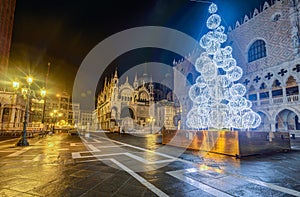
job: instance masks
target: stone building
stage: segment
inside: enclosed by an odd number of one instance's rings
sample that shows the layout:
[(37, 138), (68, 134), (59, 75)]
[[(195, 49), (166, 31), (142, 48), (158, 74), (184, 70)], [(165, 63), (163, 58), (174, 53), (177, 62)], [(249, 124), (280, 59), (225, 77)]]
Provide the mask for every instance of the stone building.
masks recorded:
[[(300, 1), (296, 0), (278, 0), (271, 3), (266, 2), (261, 6), (261, 10), (255, 9), (251, 15), (245, 15), (242, 22), (237, 21), (234, 27), (228, 27), (228, 39), (226, 45), (233, 47), (233, 56), (237, 61), (237, 65), (243, 68), (244, 73), (241, 82), (246, 86), (247, 90), (246, 97), (252, 101), (253, 105), (252, 109), (260, 114), (263, 123), (255, 130), (268, 131), (288, 131), (300, 136), (300, 126), (299, 122), (300, 108), (299, 94), (300, 78)], [(187, 81), (195, 82), (198, 73), (193, 70), (192, 64), (188, 65), (188, 60), (181, 60), (178, 62), (174, 62), (174, 67), (181, 72), (187, 77)], [(185, 111), (189, 111), (190, 107), (190, 103), (187, 93), (189, 88), (187, 83), (186, 90), (182, 87), (182, 96), (178, 96), (180, 101), (180, 105), (177, 116), (181, 116), (181, 128), (186, 128), (184, 123)], [(191, 62), (195, 62), (195, 58), (200, 54), (196, 52), (188, 57)], [(178, 83), (175, 75), (174, 84)]]
[[(97, 111), (99, 128), (106, 130), (114, 130), (116, 131), (120, 129), (129, 132), (155, 132), (164, 126), (170, 128), (174, 128), (174, 123), (166, 120), (173, 119), (175, 114), (173, 110), (168, 110), (169, 106), (173, 106), (172, 97), (172, 91), (160, 84), (152, 83), (151, 77), (144, 73), (139, 79), (136, 75), (131, 85), (129, 82), (128, 76), (123, 84), (119, 84), (119, 79), (116, 70), (114, 76), (110, 79), (105, 78), (104, 86), (99, 94), (97, 102)], [(158, 105), (157, 102), (162, 100), (166, 100)], [(167, 112), (168, 113), (162, 113), (163, 107)], [(159, 112), (163, 117), (157, 117)]]
[(300, 2), (297, 0), (279, 0), (270, 5), (266, 1), (260, 11), (255, 9), (252, 16), (245, 16), (242, 24), (236, 23), (234, 28), (229, 28), (229, 37), (228, 42), (233, 46), (233, 56), (237, 58), (237, 63), (244, 69), (244, 75), (242, 80), (248, 91), (246, 96), (252, 101), (254, 110), (260, 114), (262, 119), (262, 125), (256, 130), (271, 131), (286, 131), (299, 133), (300, 129), (299, 119), (300, 111), (299, 93), (300, 79), (300, 43), (299, 39), (300, 33)]
[(17, 94), (13, 92), (1, 91), (0, 94), (0, 131), (5, 131), (20, 130), (22, 129), (25, 115), (25, 102), (22, 96)]
[(0, 3), (0, 74), (1, 78), (5, 77), (8, 67), (9, 58), (10, 52), (11, 42), (13, 26), (15, 8), (16, 4), (16, 0), (1, 0)]

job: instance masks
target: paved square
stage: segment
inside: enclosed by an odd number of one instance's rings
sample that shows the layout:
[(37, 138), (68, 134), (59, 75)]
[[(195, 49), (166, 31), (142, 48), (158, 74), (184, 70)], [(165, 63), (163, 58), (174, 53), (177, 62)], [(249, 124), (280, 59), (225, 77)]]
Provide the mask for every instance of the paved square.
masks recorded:
[[(100, 133), (90, 133), (90, 137), (79, 136), (71, 136), (65, 133), (59, 133), (43, 138), (36, 138), (30, 139), (30, 147), (15, 147), (14, 144), (18, 139), (12, 139), (0, 141), (0, 177), (0, 195), (5, 196), (300, 196), (300, 183), (299, 176), (300, 164), (299, 151), (295, 150), (285, 153), (247, 157), (241, 159), (209, 153), (179, 149), (174, 147), (167, 148), (160, 144), (161, 137), (157, 135), (150, 135), (141, 137), (125, 134), (117, 134), (98, 132)], [(180, 156), (176, 158), (177, 151), (184, 151)]]

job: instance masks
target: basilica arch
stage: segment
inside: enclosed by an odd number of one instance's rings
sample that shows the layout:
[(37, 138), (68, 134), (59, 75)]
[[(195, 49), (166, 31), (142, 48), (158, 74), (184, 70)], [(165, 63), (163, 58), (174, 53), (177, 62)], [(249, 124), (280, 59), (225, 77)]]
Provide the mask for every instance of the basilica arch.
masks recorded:
[(135, 115), (134, 110), (130, 107), (123, 107), (121, 111), (120, 117), (121, 119), (124, 118), (128, 117), (132, 119), (135, 119)]

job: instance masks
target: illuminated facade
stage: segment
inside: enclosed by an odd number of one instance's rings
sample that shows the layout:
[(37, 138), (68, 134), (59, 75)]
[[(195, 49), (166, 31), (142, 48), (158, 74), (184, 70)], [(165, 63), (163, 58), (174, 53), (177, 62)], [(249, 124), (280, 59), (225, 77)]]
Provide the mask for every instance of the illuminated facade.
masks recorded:
[[(251, 16), (245, 16), (242, 23), (236, 21), (235, 28), (228, 27), (228, 39), (225, 45), (230, 45), (233, 49), (233, 57), (235, 57), (239, 66), (243, 69), (244, 73), (242, 78), (239, 82), (245, 84), (247, 91), (245, 97), (252, 101), (253, 105), (252, 109), (258, 113), (262, 119), (262, 124), (255, 130), (266, 131), (288, 131), (300, 136), (300, 126), (299, 122), (300, 108), (299, 94), (300, 84), (300, 24), (300, 2), (297, 0), (279, 0), (270, 5), (266, 1), (261, 10), (255, 9)], [(178, 87), (175, 74), (175, 87), (181, 88), (178, 92), (182, 92), (182, 97), (179, 94), (180, 106), (177, 117), (181, 116), (181, 129), (186, 127), (184, 118), (186, 114), (191, 108), (191, 102), (187, 95), (190, 86), (187, 83), (186, 86)], [(185, 75), (193, 84), (199, 75), (185, 59), (178, 62), (174, 62), (174, 67)], [(191, 56), (187, 57), (193, 64), (200, 52), (196, 50)]]
[(25, 115), (25, 102), (22, 96), (19, 95), (13, 92), (1, 91), (0, 94), (0, 130), (3, 131), (20, 130), (22, 129)]
[(17, 0), (1, 0), (0, 3), (0, 75), (2, 79), (6, 74), (8, 67), (9, 58), (10, 52), (11, 42), (13, 26), (14, 16), (16, 1)]
[[(98, 127), (105, 130), (118, 131), (119, 129), (128, 132), (150, 132), (150, 130), (157, 130), (162, 127), (169, 128), (174, 128), (173, 121), (168, 120), (173, 119), (175, 114), (174, 107), (172, 100), (172, 93), (170, 90), (166, 90), (160, 86), (151, 82), (151, 78), (146, 74), (145, 74), (139, 78), (136, 75), (131, 85), (129, 82), (128, 76), (123, 84), (119, 84), (119, 79), (116, 71), (113, 77), (109, 80), (105, 79), (104, 86), (98, 97), (97, 108), (97, 117), (99, 126)], [(158, 105), (158, 101), (160, 100)]]

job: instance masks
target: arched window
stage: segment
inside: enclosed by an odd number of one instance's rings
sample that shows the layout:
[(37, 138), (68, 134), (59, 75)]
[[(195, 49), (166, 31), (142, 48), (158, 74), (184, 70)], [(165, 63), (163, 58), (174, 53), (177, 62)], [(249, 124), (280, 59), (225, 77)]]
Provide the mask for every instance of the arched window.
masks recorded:
[(256, 40), (250, 47), (248, 53), (248, 61), (249, 63), (253, 61), (257, 60), (261, 58), (266, 57), (266, 43), (262, 40)]

